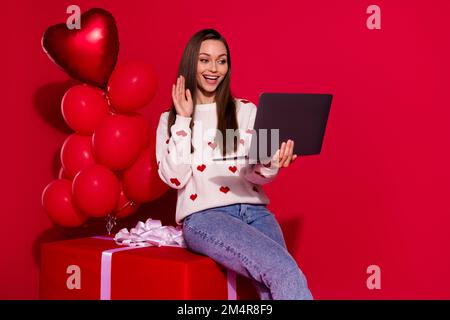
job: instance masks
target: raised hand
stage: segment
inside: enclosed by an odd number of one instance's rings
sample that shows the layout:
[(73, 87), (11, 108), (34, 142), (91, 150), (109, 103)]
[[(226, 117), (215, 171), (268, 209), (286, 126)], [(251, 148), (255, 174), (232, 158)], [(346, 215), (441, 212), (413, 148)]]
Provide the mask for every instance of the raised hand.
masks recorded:
[(193, 103), (191, 93), (189, 89), (185, 89), (185, 78), (181, 75), (177, 78), (177, 82), (172, 87), (172, 97), (177, 113), (181, 116), (187, 117), (191, 117), (193, 112)]

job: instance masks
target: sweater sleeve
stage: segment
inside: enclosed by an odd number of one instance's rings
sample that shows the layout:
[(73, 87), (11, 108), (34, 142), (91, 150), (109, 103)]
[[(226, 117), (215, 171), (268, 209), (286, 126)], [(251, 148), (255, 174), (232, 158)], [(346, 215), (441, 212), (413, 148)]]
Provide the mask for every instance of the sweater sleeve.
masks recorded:
[[(263, 185), (273, 181), (278, 176), (279, 169), (276, 165), (278, 152), (272, 158), (269, 162), (264, 163), (250, 164), (246, 167), (244, 174), (245, 179), (255, 184), (259, 185)], [(250, 103), (251, 110), (247, 130), (253, 130), (256, 116), (257, 108), (253, 103)], [(247, 149), (247, 154), (249, 151)]]
[(245, 173), (244, 172), (244, 177), (249, 181), (255, 184), (259, 185), (263, 185), (268, 183), (274, 181), (278, 174), (279, 170), (275, 165), (273, 159), (271, 161), (265, 164), (258, 163), (256, 164), (252, 164), (248, 166)]
[(184, 117), (177, 114), (175, 122), (170, 129), (171, 131), (171, 136), (169, 139), (167, 132), (169, 112), (165, 112), (161, 115), (157, 129), (156, 146), (156, 158), (158, 166), (158, 173), (161, 179), (170, 187), (176, 189), (180, 189), (185, 186), (192, 176), (192, 170), (191, 165), (192, 161), (191, 146), (191, 130), (189, 126), (192, 119), (191, 117)]

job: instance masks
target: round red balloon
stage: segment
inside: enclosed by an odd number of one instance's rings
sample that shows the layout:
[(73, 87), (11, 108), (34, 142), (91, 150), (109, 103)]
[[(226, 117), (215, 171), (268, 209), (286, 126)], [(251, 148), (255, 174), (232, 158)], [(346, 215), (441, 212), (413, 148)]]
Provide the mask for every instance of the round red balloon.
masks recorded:
[(72, 87), (65, 94), (62, 100), (61, 109), (64, 119), (71, 128), (79, 134), (88, 135), (92, 134), (100, 122), (110, 113), (107, 101), (103, 91), (97, 88), (85, 84)]
[(130, 113), (126, 115), (131, 116), (132, 120), (136, 121), (136, 125), (140, 131), (141, 132), (140, 134), (142, 143), (141, 150), (147, 147), (150, 143), (152, 135), (152, 129), (150, 123), (142, 114), (138, 113)]
[(123, 188), (125, 193), (129, 198), (138, 202), (144, 202), (151, 201), (158, 198), (168, 190), (168, 186), (162, 181), (158, 174), (156, 162), (154, 155), (155, 151), (151, 146), (143, 150), (137, 161), (128, 169), (123, 173)]
[(118, 203), (116, 211), (116, 217), (119, 218), (124, 218), (131, 215), (132, 214), (140, 207), (140, 204), (135, 202), (135, 201), (128, 199), (128, 198), (123, 191), (123, 189), (121, 189)]
[(72, 199), (72, 182), (65, 179), (54, 180), (54, 181), (47, 185), (42, 194), (42, 204), (52, 221), (57, 224), (67, 227), (77, 227), (83, 225), (88, 218), (87, 216), (82, 213), (76, 208), (73, 206)]
[(143, 144), (142, 129), (136, 125), (136, 119), (130, 116), (114, 114), (109, 116), (103, 121), (95, 131), (92, 139), (92, 143), (94, 156), (98, 163), (102, 164), (113, 170), (121, 170), (127, 168), (132, 165), (139, 155)]
[(72, 191), (74, 202), (79, 209), (90, 217), (103, 217), (115, 210), (118, 200), (120, 192), (120, 184), (115, 174), (105, 167), (101, 165), (93, 165), (79, 172), (73, 180)]
[(60, 155), (62, 166), (66, 175), (69, 179), (73, 179), (78, 172), (85, 168), (95, 164), (94, 156), (93, 155), (91, 145), (92, 138), (89, 136), (84, 136), (77, 134), (72, 134), (67, 138), (63, 144)]
[(146, 63), (133, 62), (117, 66), (111, 75), (108, 83), (107, 90), (112, 108), (120, 112), (127, 112), (134, 111), (143, 107), (150, 102), (156, 93), (157, 85), (157, 76), (153, 67)]

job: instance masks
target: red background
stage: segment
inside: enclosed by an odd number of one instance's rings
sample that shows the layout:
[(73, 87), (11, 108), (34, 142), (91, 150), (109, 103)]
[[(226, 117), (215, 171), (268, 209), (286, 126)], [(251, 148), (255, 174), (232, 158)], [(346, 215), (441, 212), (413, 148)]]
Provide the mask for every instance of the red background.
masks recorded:
[[(227, 39), (231, 49), (233, 64), (232, 88), (236, 96), (257, 102), (258, 95), (263, 91), (333, 93), (334, 97), (323, 148), (321, 155), (301, 158), (292, 166), (282, 171), (277, 181), (265, 188), (272, 201), (270, 207), (282, 225), (289, 248), (308, 278), (315, 299), (413, 299), (450, 298), (450, 205), (448, 201), (450, 186), (450, 138), (448, 91), (449, 80), (448, 1), (375, 1), (381, 9), (381, 30), (368, 30), (366, 9), (373, 1), (221, 1), (129, 1), (76, 1), (83, 11), (96, 6), (109, 10), (116, 17), (121, 44), (118, 63), (138, 58), (153, 63), (157, 69), (160, 83), (156, 98), (142, 111), (155, 125), (160, 113), (170, 104), (170, 90), (184, 46), (193, 33), (205, 27), (217, 28)], [(2, 37), (1, 111), (2, 235), (0, 298), (37, 299), (39, 263), (38, 248), (42, 242), (103, 232), (103, 220), (92, 221), (84, 228), (66, 230), (53, 226), (41, 206), (40, 199), (43, 188), (56, 177), (59, 169), (59, 149), (70, 132), (60, 115), (59, 102), (66, 89), (75, 83), (49, 60), (40, 47), (41, 35), (48, 26), (66, 20), (66, 8), (74, 1), (17, 1), (2, 3), (0, 10)], [(135, 216), (121, 222), (120, 226), (131, 227), (139, 219), (161, 217), (164, 223), (174, 224), (175, 194), (172, 190), (161, 198), (143, 207)], [(373, 264), (381, 267), (381, 290), (370, 290), (366, 287), (367, 267)]]

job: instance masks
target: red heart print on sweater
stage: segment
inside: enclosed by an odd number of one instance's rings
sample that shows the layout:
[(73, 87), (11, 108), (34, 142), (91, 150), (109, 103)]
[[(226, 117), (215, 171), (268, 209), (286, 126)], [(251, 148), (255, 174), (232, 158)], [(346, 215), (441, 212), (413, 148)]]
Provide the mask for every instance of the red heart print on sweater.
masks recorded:
[(264, 176), (261, 172), (257, 171), (254, 171), (254, 172), (264, 178), (266, 178), (266, 176)]
[(254, 130), (252, 129), (247, 129), (245, 132), (248, 134), (253, 134)]
[(237, 169), (237, 167), (235, 166), (229, 166), (228, 168), (231, 172), (235, 173)]
[(194, 201), (195, 201), (196, 197), (197, 199), (197, 194), (191, 194), (190, 197), (191, 200)]
[(271, 167), (271, 161), (266, 164), (263, 164), (264, 167), (269, 168)]
[(217, 145), (215, 142), (208, 142), (208, 146), (209, 146), (213, 149), (215, 149)]
[(240, 139), (240, 142), (243, 146), (245, 144), (245, 140), (244, 139)]
[(187, 135), (186, 131), (182, 130), (180, 130), (175, 133), (179, 136), (181, 136), (186, 137)]
[(220, 189), (220, 191), (226, 194), (229, 190), (230, 192), (230, 188), (227, 186), (221, 186)]
[(172, 178), (171, 177), (170, 182), (176, 185), (177, 186), (181, 185), (180, 184), (179, 180), (176, 178)]
[(203, 172), (206, 167), (203, 163), (202, 165), (197, 166), (197, 170), (201, 172)]

